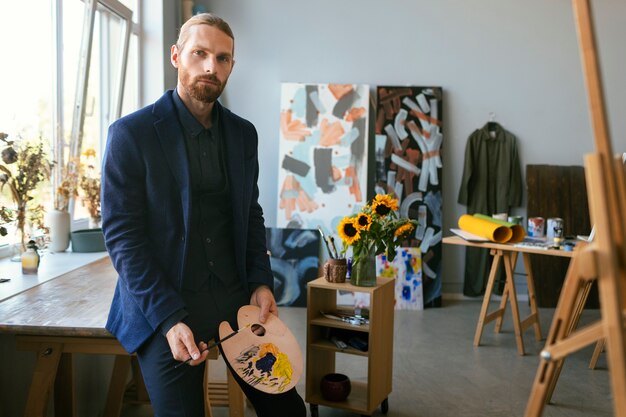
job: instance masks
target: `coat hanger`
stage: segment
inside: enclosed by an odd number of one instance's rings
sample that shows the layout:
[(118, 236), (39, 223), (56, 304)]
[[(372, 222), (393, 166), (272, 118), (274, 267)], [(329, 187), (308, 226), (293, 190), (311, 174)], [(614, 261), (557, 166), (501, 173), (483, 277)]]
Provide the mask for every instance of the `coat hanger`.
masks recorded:
[(494, 120), (496, 119), (496, 115), (493, 111), (489, 113), (489, 118), (487, 124), (487, 132), (488, 130), (490, 136), (494, 138), (495, 138), (497, 129), (498, 129), (498, 123)]

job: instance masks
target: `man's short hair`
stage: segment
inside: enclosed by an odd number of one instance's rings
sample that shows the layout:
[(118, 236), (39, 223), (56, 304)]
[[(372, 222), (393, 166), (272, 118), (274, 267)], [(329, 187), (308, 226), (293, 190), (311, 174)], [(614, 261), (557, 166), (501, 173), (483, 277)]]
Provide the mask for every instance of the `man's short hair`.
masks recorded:
[(185, 22), (180, 29), (178, 39), (176, 43), (177, 50), (182, 50), (189, 36), (190, 29), (194, 26), (204, 24), (210, 26), (216, 27), (234, 40), (234, 35), (228, 23), (219, 17), (209, 13), (203, 13), (195, 15)]

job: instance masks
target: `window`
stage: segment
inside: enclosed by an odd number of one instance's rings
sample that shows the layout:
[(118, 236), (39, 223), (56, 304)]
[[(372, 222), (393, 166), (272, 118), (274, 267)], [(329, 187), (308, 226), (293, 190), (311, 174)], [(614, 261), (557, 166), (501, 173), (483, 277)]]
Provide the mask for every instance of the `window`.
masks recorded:
[[(137, 22), (138, 0), (41, 0), (36, 2), (0, 2), (0, 41), (5, 51), (10, 51), (0, 70), (0, 131), (9, 134), (11, 138), (38, 139), (50, 140), (51, 159), (56, 161), (50, 188), (41, 191), (41, 199), (47, 211), (53, 208), (52, 192), (60, 176), (61, 169), (72, 155), (77, 155), (90, 147), (96, 151), (98, 164), (102, 157), (108, 125), (121, 116), (138, 108), (139, 28)], [(87, 212), (78, 201), (74, 208), (73, 219), (87, 218)], [(12, 207), (13, 203), (6, 189), (0, 193), (0, 206)], [(8, 235), (0, 238), (0, 245), (16, 241), (16, 236), (11, 231)]]

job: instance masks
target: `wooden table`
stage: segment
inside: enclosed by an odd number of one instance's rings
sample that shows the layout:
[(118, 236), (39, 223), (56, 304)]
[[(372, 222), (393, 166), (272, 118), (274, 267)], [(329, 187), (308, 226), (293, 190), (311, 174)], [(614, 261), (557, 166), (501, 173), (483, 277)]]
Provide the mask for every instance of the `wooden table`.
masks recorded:
[[(455, 245), (469, 246), (489, 249), (493, 259), (474, 338), (474, 346), (479, 346), (484, 327), (491, 321), (496, 320), (495, 330), (498, 334), (501, 330), (503, 318), (506, 308), (507, 300), (510, 304), (518, 353), (524, 356), (523, 332), (532, 326), (534, 329), (535, 337), (538, 341), (542, 339), (535, 293), (533, 275), (529, 255), (534, 254), (550, 256), (573, 257), (573, 252), (553, 249), (543, 249), (490, 242), (481, 243), (469, 242), (457, 236), (443, 238), (443, 243)], [(527, 276), (528, 294), (531, 314), (521, 321), (517, 300), (514, 276), (514, 270), (517, 259), (521, 252)], [(506, 279), (505, 288), (500, 303), (499, 308), (491, 312), (488, 311), (498, 268), (501, 260), (504, 264)]]
[(37, 351), (37, 359), (27, 400), (24, 416), (44, 416), (53, 383), (55, 399), (55, 416), (76, 416), (73, 383), (72, 353), (81, 353), (117, 355), (105, 412), (105, 416), (118, 415), (130, 366), (130, 356), (104, 327), (117, 279), (117, 275), (107, 257), (53, 279), (5, 300), (0, 303), (0, 332), (16, 335), (17, 349)]
[[(0, 333), (15, 334), (18, 349), (37, 352), (37, 358), (24, 413), (24, 417), (44, 417), (49, 395), (54, 385), (54, 398), (55, 416), (72, 417), (76, 416), (73, 380), (72, 353), (114, 355), (115, 359), (103, 417), (119, 417), (124, 400), (147, 404), (149, 400), (136, 360), (124, 350), (117, 340), (104, 328), (118, 276), (108, 256), (80, 268), (45, 282), (0, 302)], [(205, 411), (207, 416), (212, 417), (212, 406), (229, 407), (229, 417), (244, 417), (243, 392), (227, 370), (226, 382), (209, 381), (209, 362), (207, 362), (205, 372)], [(220, 351), (216, 348), (209, 350), (208, 359), (217, 359)], [(132, 393), (126, 382), (132, 367)]]

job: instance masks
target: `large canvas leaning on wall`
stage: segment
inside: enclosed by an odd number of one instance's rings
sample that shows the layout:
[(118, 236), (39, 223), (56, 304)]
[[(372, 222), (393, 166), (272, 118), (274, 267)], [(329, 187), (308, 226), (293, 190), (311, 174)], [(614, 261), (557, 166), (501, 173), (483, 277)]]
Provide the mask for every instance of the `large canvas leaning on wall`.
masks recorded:
[(320, 84), (282, 83), (281, 95), (279, 158), (277, 227), (315, 229), (320, 226), (327, 233), (336, 233), (336, 226), (343, 217), (358, 211), (367, 201), (367, 166), (369, 99), (369, 86), (349, 84)]
[(396, 254), (394, 260), (390, 262), (385, 255), (378, 255), (376, 261), (376, 266), (377, 276), (395, 279), (395, 309), (400, 310), (423, 310), (423, 297), (422, 276), (421, 257), (420, 248), (416, 247), (400, 247), (396, 249)]
[(319, 276), (319, 261), (318, 256), (320, 248), (320, 236), (317, 230), (299, 229), (266, 228), (266, 241), (267, 247), (270, 252), (270, 259), (271, 267), (274, 278), (274, 295), (279, 306), (295, 306), (302, 307), (306, 306), (307, 292), (307, 283)]
[(377, 91), (377, 107), (375, 127), (375, 193), (393, 193), (399, 198), (399, 215), (418, 220), (420, 224), (408, 246), (419, 246), (422, 259), (423, 300), (425, 306), (436, 306), (440, 304), (441, 294), (442, 216), (442, 197), (441, 182), (442, 162), (440, 152), (443, 140), (442, 125), (442, 89), (438, 87), (408, 87), (378, 86)]

